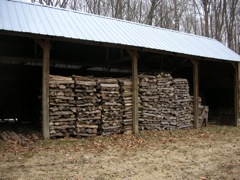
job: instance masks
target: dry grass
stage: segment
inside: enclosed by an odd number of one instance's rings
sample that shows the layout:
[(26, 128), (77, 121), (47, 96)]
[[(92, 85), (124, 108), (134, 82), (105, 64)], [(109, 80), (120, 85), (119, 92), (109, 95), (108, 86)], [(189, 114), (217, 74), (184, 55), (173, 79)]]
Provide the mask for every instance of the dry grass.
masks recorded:
[(213, 126), (196, 130), (181, 130), (157, 132), (143, 132), (136, 135), (117, 135), (84, 139), (64, 139), (45, 141), (40, 141), (23, 146), (13, 143), (1, 143), (0, 154), (0, 179), (91, 179), (101, 180), (114, 179), (123, 179), (127, 180), (142, 179), (239, 179), (240, 175), (239, 167), (240, 163), (240, 127)]

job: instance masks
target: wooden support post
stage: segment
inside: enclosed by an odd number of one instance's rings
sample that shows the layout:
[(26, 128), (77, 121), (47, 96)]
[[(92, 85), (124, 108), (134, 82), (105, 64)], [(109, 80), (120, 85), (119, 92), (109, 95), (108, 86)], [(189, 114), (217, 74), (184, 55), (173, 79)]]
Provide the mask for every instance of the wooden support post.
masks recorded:
[(199, 78), (198, 65), (198, 61), (193, 59), (191, 61), (193, 64), (193, 82), (194, 98), (194, 128), (196, 128), (196, 130), (199, 126)]
[(43, 55), (43, 59), (42, 84), (42, 115), (43, 135), (44, 139), (48, 139), (50, 138), (49, 127), (49, 76), (50, 58), (50, 42), (46, 40), (47, 41), (44, 41)]
[(133, 105), (133, 133), (135, 134), (139, 132), (139, 126), (138, 109), (138, 54), (136, 50), (132, 50), (132, 51), (129, 50), (128, 52), (130, 55), (132, 59), (132, 87)]
[(42, 131), (44, 139), (48, 139), (50, 138), (49, 125), (49, 76), (50, 58), (50, 42), (49, 40), (45, 40), (41, 41), (37, 40), (36, 42), (42, 47), (43, 51), (43, 56), (42, 75)]
[(234, 63), (235, 73), (235, 83), (234, 88), (235, 94), (234, 92), (235, 96), (234, 98), (235, 102), (234, 100), (235, 117), (235, 125), (238, 126), (239, 126), (240, 120), (240, 112), (239, 114), (240, 106), (240, 93), (239, 95), (240, 91), (240, 63), (236, 63), (235, 65)]

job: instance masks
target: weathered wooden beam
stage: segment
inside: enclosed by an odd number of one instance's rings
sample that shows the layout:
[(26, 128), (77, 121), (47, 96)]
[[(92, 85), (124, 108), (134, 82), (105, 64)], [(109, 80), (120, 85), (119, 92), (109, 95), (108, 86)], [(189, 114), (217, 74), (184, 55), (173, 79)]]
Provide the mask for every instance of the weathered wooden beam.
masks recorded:
[(44, 51), (45, 45), (44, 41), (39, 39), (35, 39), (35, 41)]
[[(8, 56), (0, 56), (0, 62), (8, 63), (15, 62), (28, 63), (26, 62), (35, 63), (42, 63), (42, 58), (32, 58), (34, 57), (28, 58)], [(106, 63), (87, 63), (76, 61), (77, 62), (69, 61), (65, 61), (57, 59), (51, 59), (51, 64), (50, 62), (51, 67), (54, 67), (55, 64), (61, 64), (72, 65), (89, 66), (89, 68), (94, 67), (105, 67), (106, 69)], [(124, 69), (129, 70), (129, 66), (125, 65), (126, 66), (122, 66), (113, 64), (111, 64), (111, 62), (109, 67), (119, 69)], [(155, 72), (159, 69), (143, 68), (141, 68), (140, 71), (145, 72), (149, 71), (150, 72)], [(131, 57), (129, 57), (130, 59), (131, 61)]]
[(198, 60), (194, 59), (191, 59), (191, 61), (193, 65), (193, 82), (194, 98), (194, 128), (196, 128), (196, 130), (199, 126), (199, 79), (198, 64)]
[(123, 57), (116, 59), (111, 60), (110, 63), (111, 64), (121, 63), (124, 62), (132, 60), (131, 59), (131, 57), (127, 56), (128, 57)]
[(240, 63), (236, 62), (238, 63), (234, 63), (235, 74), (234, 93), (234, 103), (235, 119), (235, 125), (238, 126), (239, 126), (240, 120), (240, 110), (239, 112), (240, 108)]
[(48, 40), (43, 40), (41, 41), (35, 41), (42, 47), (43, 51), (43, 57), (42, 76), (42, 131), (44, 139), (48, 139), (50, 138), (49, 127), (49, 76), (50, 58), (50, 41)]
[(139, 132), (139, 126), (138, 109), (138, 52), (135, 50), (128, 50), (128, 52), (130, 55), (132, 59), (132, 87), (133, 105), (133, 133), (135, 134)]

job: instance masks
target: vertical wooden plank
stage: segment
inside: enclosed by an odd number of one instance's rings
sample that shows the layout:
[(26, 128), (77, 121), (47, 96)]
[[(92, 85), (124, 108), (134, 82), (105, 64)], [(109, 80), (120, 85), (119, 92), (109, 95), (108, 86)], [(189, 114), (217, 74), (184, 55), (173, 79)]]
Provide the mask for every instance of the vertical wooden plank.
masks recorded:
[(50, 138), (49, 125), (49, 75), (50, 57), (50, 43), (48, 40), (44, 40), (42, 44), (43, 52), (43, 57), (42, 76), (42, 125), (43, 135), (44, 139), (48, 139)]
[(194, 128), (198, 129), (197, 128), (199, 127), (199, 76), (198, 65), (198, 61), (196, 60), (191, 60), (193, 64), (193, 83), (194, 99)]
[(234, 103), (235, 115), (235, 125), (238, 126), (239, 126), (240, 118), (239, 109), (240, 111), (240, 94), (239, 96), (240, 90), (240, 63), (237, 62), (235, 67), (235, 84), (234, 88), (235, 94), (234, 92), (235, 96), (235, 99), (234, 97), (235, 101)]
[(237, 92), (237, 96), (236, 98), (237, 100), (237, 105), (236, 103), (237, 107), (236, 112), (237, 116), (236, 121), (236, 126), (239, 126), (240, 122), (240, 64), (238, 61), (237, 66), (237, 77), (238, 75), (237, 82), (237, 90), (236, 88)]
[(138, 54), (136, 50), (132, 50), (134, 51), (128, 51), (132, 59), (132, 87), (133, 105), (133, 133), (135, 134), (139, 132), (139, 126), (138, 109)]

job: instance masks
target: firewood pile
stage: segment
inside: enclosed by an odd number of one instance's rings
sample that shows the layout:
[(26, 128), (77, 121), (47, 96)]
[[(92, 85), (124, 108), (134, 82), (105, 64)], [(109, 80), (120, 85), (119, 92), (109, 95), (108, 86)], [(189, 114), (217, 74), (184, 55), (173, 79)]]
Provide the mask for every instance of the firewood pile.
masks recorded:
[(101, 120), (100, 131), (102, 135), (106, 135), (110, 134), (119, 133), (122, 131), (122, 106), (120, 96), (120, 88), (117, 79), (109, 78), (107, 79), (103, 78), (99, 78), (97, 79), (98, 87), (98, 96), (101, 100)]
[[(124, 78), (120, 79), (112, 78), (99, 78), (75, 76), (71, 77), (53, 76), (51, 74), (49, 83), (50, 91), (50, 137), (74, 136), (81, 137), (95, 136), (99, 134), (104, 135), (113, 134), (123, 132), (127, 133), (132, 132), (133, 101), (132, 96), (132, 83), (131, 79)], [(174, 79), (170, 74), (161, 74), (155, 75), (147, 75), (143, 74), (139, 75), (139, 127), (140, 130), (169, 130), (193, 127), (193, 97), (190, 98), (188, 80), (179, 78)], [(208, 106), (202, 106), (200, 99), (199, 104), (200, 111), (199, 124), (201, 125), (208, 120)]]
[(188, 81), (185, 79), (173, 79), (170, 74), (160, 74), (156, 76), (150, 75), (139, 75), (139, 95), (141, 99), (142, 108), (140, 126), (140, 130), (162, 130), (166, 129), (170, 130), (184, 128), (193, 127), (193, 108), (191, 105), (191, 98), (190, 98)]
[(92, 78), (83, 77), (79, 76), (73, 76), (75, 82), (75, 86), (74, 90), (76, 103), (76, 119), (77, 117), (76, 126), (76, 135), (80, 137), (96, 136), (98, 132), (98, 126), (100, 125), (101, 121), (101, 111), (99, 108), (99, 103), (100, 99), (97, 96), (96, 88), (97, 84), (95, 80)]
[(177, 128), (181, 129), (182, 128), (188, 128), (193, 127), (193, 106), (191, 106), (191, 100), (189, 92), (189, 85), (187, 79), (177, 78), (172, 80), (172, 85), (174, 89), (174, 103), (176, 107), (175, 108), (175, 114), (178, 121), (177, 122)]
[(50, 118), (49, 116), (50, 122), (50, 137), (61, 137), (70, 136), (74, 134), (75, 128), (75, 124), (76, 118), (74, 113), (76, 112), (74, 94), (73, 90), (74, 86), (74, 82), (72, 78), (71, 77), (55, 76), (50, 75), (49, 84), (49, 96), (50, 114), (49, 112)]
[(140, 95), (142, 109), (140, 113), (139, 120), (140, 118), (139, 126), (140, 130), (149, 129), (147, 130), (154, 129), (159, 129), (159, 131), (161, 127), (159, 123), (162, 119), (162, 115), (160, 111), (160, 102), (158, 102), (159, 98), (157, 86), (157, 80), (156, 76), (146, 75), (139, 75), (139, 97)]
[(25, 135), (21, 133), (18, 133), (14, 131), (3, 131), (1, 132), (0, 133), (0, 140), (2, 140), (6, 142), (16, 142), (23, 145), (30, 142), (35, 141), (37, 141), (41, 139), (38, 134), (32, 133), (28, 133), (28, 135)]
[(123, 109), (123, 114), (122, 118), (123, 124), (123, 129), (124, 133), (132, 133), (133, 125), (132, 117), (133, 115), (133, 110), (132, 93), (132, 81), (129, 79), (119, 79), (120, 91), (122, 103)]

